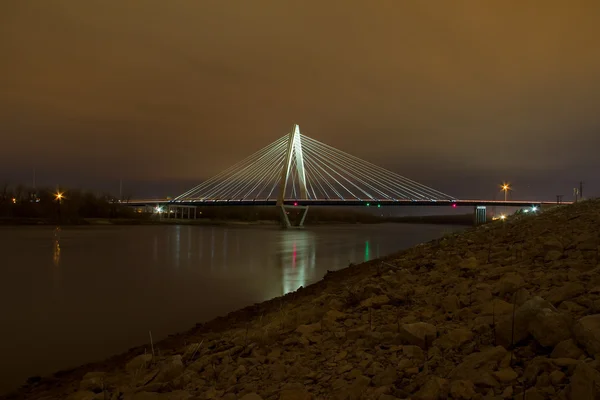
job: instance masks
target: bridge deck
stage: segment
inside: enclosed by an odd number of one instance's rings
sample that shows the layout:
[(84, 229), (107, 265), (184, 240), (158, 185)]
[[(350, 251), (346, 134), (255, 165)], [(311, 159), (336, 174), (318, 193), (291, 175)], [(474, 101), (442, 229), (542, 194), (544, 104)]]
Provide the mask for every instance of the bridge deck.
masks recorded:
[[(503, 201), (499, 200), (433, 200), (429, 201), (401, 200), (380, 200), (362, 199), (350, 200), (328, 199), (320, 199), (298, 200), (288, 199), (283, 202), (287, 206), (385, 206), (419, 206), (446, 207), (454, 205), (459, 206), (503, 206), (520, 207), (550, 205), (556, 205), (556, 202), (546, 201), (516, 200)], [(164, 199), (149, 199), (147, 200), (137, 200), (126, 202), (127, 205), (136, 206), (156, 205), (193, 206), (201, 207), (214, 206), (276, 206), (276, 199), (262, 200), (208, 200), (186, 201), (172, 201)], [(559, 204), (571, 204), (571, 202), (563, 202)]]

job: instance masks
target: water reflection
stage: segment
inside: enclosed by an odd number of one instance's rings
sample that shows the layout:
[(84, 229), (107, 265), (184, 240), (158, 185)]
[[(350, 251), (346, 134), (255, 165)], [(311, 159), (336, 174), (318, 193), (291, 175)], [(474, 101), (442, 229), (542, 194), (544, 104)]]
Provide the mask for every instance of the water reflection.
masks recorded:
[(210, 267), (212, 268), (214, 264), (215, 248), (215, 231), (213, 227), (211, 230), (211, 245), (210, 243), (211, 256)]
[(180, 265), (181, 245), (181, 240), (180, 242), (181, 236), (181, 227), (182, 226), (178, 225), (175, 228), (175, 244), (176, 242), (175, 251), (175, 265), (178, 269)]
[(228, 230), (226, 229), (224, 230), (223, 239), (223, 254), (224, 258), (223, 263), (224, 268), (227, 269), (227, 257), (228, 251), (227, 253), (228, 234)]
[[(274, 227), (128, 226), (49, 229), (24, 227), (0, 228), (5, 279), (0, 279), (0, 304), (10, 304), (1, 311), (2, 325), (11, 329), (0, 329), (0, 353), (4, 356), (0, 361), (0, 390), (15, 386), (29, 376), (49, 374), (54, 371), (104, 358), (148, 342), (147, 332), (151, 328), (156, 340), (231, 311), (296, 290), (319, 280), (330, 270), (334, 270), (441, 236), (443, 226), (383, 225), (370, 226), (312, 227), (282, 231)], [(43, 349), (31, 344), (43, 343)]]
[(155, 263), (158, 262), (158, 237), (156, 234), (154, 237), (153, 244), (152, 249), (153, 247), (153, 260)]
[(53, 265), (52, 272), (52, 294), (55, 298), (59, 293), (61, 285), (61, 272), (60, 268), (61, 256), (61, 247), (60, 243), (61, 237), (61, 229), (58, 225), (53, 231), (52, 248), (52, 261)]
[(282, 295), (296, 290), (301, 286), (306, 286), (306, 281), (309, 274), (308, 269), (315, 269), (316, 249), (315, 233), (305, 230), (287, 230), (280, 233), (278, 242), (279, 246), (278, 253), (278, 259), (282, 274)]
[(54, 231), (53, 242), (53, 263), (55, 267), (58, 267), (60, 263), (60, 251), (61, 253), (60, 242), (61, 229), (60, 227), (56, 227)]

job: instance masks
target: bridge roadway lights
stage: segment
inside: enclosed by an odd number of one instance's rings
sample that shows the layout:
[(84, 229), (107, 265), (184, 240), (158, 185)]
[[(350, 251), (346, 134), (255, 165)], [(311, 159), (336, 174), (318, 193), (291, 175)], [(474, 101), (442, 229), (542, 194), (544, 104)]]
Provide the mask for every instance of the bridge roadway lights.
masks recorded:
[[(302, 227), (304, 223), (306, 216), (308, 212), (308, 206), (293, 206), (279, 205), (280, 213), (280, 217), (283, 228), (289, 228), (293, 226)], [(296, 225), (292, 225), (289, 219), (287, 211), (288, 210), (302, 210), (302, 214), (299, 220)]]
[(474, 208), (474, 223), (476, 226), (487, 223), (486, 209), (486, 206), (482, 206), (476, 205)]

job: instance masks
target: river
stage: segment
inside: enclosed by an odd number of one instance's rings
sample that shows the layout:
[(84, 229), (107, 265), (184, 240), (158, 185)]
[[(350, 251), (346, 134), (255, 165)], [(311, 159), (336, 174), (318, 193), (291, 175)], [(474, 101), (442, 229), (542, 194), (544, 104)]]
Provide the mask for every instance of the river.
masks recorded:
[(0, 358), (0, 393), (16, 388), (30, 376), (46, 375), (55, 371), (102, 359), (149, 341), (149, 330), (156, 342), (170, 334), (186, 330), (197, 324), (251, 304), (276, 297), (318, 281), (326, 272), (385, 255), (463, 228), (448, 226), (393, 224), (307, 227), (303, 229), (281, 230), (275, 227), (241, 226), (215, 227), (183, 225), (80, 227), (0, 227), (0, 262), (2, 277), (0, 281)]

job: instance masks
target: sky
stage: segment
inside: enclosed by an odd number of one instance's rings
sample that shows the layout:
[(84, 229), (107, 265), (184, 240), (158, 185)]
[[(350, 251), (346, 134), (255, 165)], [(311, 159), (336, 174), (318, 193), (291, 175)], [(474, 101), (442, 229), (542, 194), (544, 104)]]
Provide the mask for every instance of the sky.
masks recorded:
[(584, 181), (584, 196), (600, 195), (600, 4), (597, 0), (495, 1), (306, 0), (302, 1), (132, 0), (127, 1), (81, 0), (28, 1), (8, 0), (0, 2), (0, 183), (30, 183), (35, 168), (37, 185), (59, 185), (117, 192), (122, 179), (123, 191), (135, 198), (176, 195), (233, 164), (286, 134), (296, 122), (306, 135), (459, 198), (500, 198), (499, 183), (509, 181), (514, 199), (553, 200), (558, 193), (569, 199), (580, 180)]

